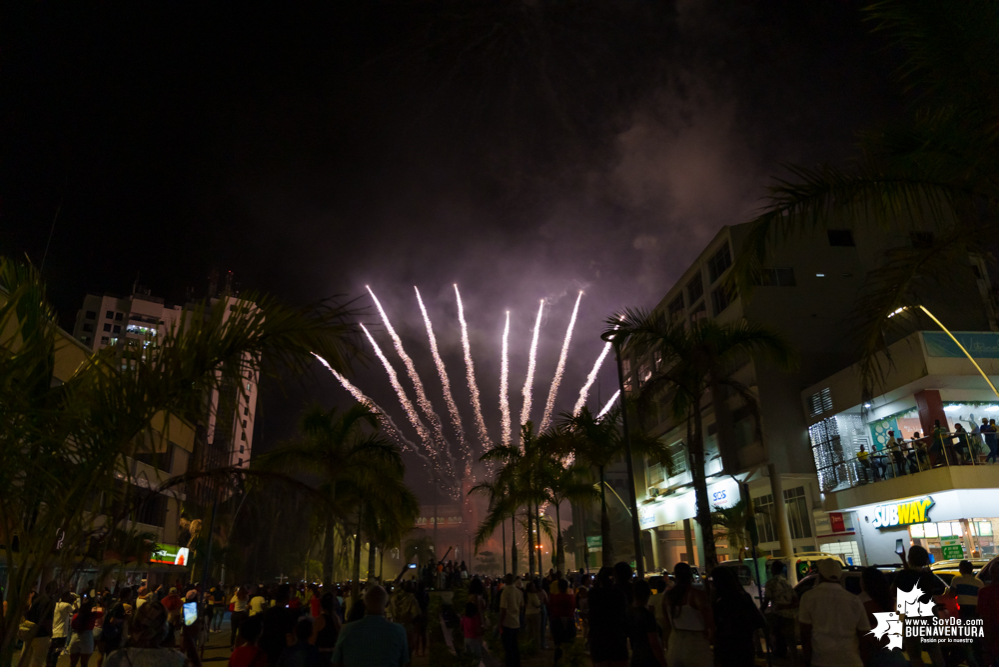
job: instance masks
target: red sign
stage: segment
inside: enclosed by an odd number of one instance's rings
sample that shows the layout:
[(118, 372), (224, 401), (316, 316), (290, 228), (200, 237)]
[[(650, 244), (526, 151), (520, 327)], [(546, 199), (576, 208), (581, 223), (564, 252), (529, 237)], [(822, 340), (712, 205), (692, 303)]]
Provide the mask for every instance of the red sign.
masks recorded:
[(832, 533), (841, 533), (846, 532), (845, 524), (842, 513), (829, 513), (829, 516), (831, 525)]

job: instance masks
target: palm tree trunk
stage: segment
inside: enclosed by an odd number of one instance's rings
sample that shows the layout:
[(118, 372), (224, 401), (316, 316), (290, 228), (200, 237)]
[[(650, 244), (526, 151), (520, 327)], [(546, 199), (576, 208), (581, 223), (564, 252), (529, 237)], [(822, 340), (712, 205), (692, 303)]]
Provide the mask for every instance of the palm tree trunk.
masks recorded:
[(370, 580), (375, 576), (376, 556), (377, 547), (374, 541), (369, 538), (368, 566), (367, 575), (368, 580)]
[(714, 540), (713, 529), (704, 468), (705, 460), (700, 402), (701, 395), (693, 403), (693, 428), (690, 446), (690, 453), (692, 472), (692, 481), (695, 489), (696, 509), (696, 520), (700, 527), (705, 558), (704, 569), (709, 575), (717, 563), (717, 557)]
[(379, 572), (378, 577), (380, 581), (384, 581), (384, 558), (385, 552), (383, 548), (379, 553)]
[(351, 592), (352, 604), (356, 602), (360, 596), (360, 584), (359, 580), (360, 576), (361, 544), (361, 531), (362, 527), (361, 522), (363, 511), (363, 504), (358, 509), (357, 524), (356, 533), (354, 541), (354, 553)]
[(604, 476), (604, 466), (598, 466), (600, 484), (601, 500), (601, 530), (602, 552), (602, 566), (610, 566), (613, 564), (614, 556), (610, 533), (610, 522), (606, 498), (606, 484)]
[(516, 538), (515, 534), (516, 528), (516, 513), (515, 510), (511, 517), (511, 572), (516, 573), (518, 565), (518, 557), (516, 545)]
[(542, 527), (540, 509), (540, 503), (535, 503), (536, 517), (536, 521), (538, 540), (537, 539), (538, 549), (538, 577), (544, 577), (543, 566), (543, 551), (542, 546), (543, 542), (542, 533)]
[(332, 590), (335, 580), (334, 572), (335, 556), (335, 533), (334, 520), (332, 515), (328, 515), (326, 521), (325, 534), (323, 548), (323, 571), (322, 573), (324, 590)]
[(502, 562), (503, 566), (502, 571), (504, 575), (508, 572), (507, 567), (506, 539), (505, 532), (505, 521), (502, 521), (501, 523), (502, 555)]
[(533, 577), (535, 562), (535, 547), (533, 527), (533, 514), (531, 510), (531, 504), (529, 500), (526, 507), (528, 542), (528, 570), (529, 576)]
[(560, 572), (564, 572), (564, 565), (563, 544), (560, 517), (560, 504), (555, 502), (556, 524), (556, 547), (554, 559), (555, 561), (555, 569)]

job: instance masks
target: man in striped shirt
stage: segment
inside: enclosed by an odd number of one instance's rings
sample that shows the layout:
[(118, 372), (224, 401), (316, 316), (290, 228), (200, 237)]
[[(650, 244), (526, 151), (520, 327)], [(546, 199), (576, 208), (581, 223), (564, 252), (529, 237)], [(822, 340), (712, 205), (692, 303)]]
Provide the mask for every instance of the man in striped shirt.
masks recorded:
[(984, 586), (984, 582), (974, 575), (972, 563), (963, 559), (958, 566), (960, 574), (952, 579), (949, 590), (949, 595), (955, 595), (960, 609), (960, 618), (965, 619), (971, 619), (978, 618), (977, 610), (979, 590)]

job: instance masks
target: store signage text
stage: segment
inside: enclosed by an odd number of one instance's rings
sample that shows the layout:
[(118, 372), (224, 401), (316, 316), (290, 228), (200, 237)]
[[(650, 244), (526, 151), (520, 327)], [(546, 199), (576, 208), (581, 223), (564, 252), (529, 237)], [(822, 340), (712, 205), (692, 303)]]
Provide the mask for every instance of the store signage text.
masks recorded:
[(873, 527), (882, 529), (929, 521), (927, 513), (934, 503), (931, 497), (925, 496), (914, 500), (875, 506), (871, 522)]

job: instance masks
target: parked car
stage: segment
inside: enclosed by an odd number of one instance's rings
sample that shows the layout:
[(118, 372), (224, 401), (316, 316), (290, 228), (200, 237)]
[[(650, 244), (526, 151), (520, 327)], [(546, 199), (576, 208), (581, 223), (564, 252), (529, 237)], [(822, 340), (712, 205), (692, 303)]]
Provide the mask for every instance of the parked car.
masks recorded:
[(818, 561), (830, 558), (838, 561), (846, 568), (847, 564), (841, 555), (823, 552), (799, 552), (790, 558), (780, 558), (786, 567), (788, 581), (793, 585), (809, 574), (816, 571)]
[[(861, 575), (863, 568), (855, 566), (844, 566), (843, 573), (840, 583), (845, 589), (858, 596), (862, 591), (861, 584)], [(803, 594), (813, 588), (819, 581), (819, 575), (816, 573), (811, 573), (802, 578), (794, 587), (795, 592), (800, 599)]]

